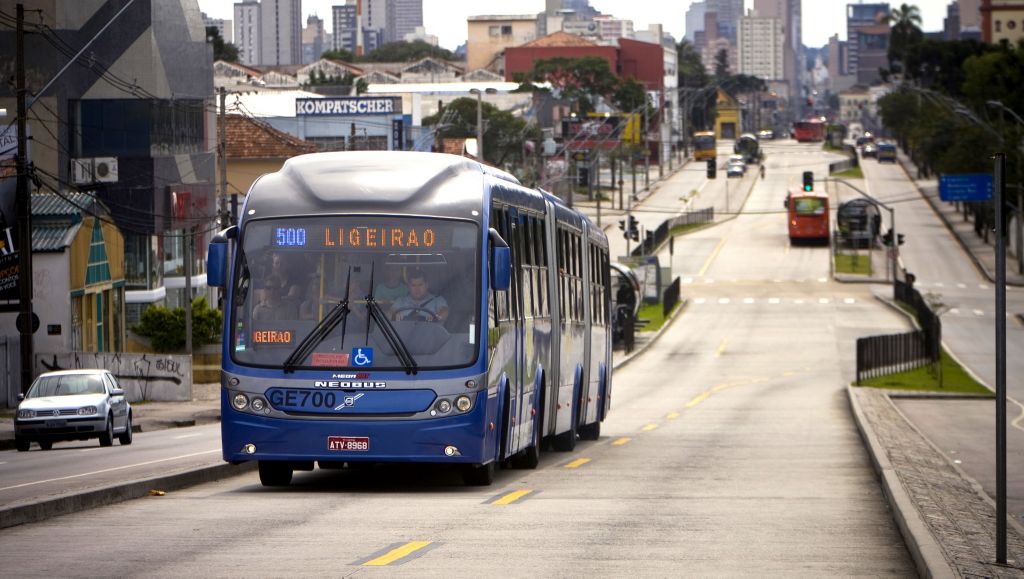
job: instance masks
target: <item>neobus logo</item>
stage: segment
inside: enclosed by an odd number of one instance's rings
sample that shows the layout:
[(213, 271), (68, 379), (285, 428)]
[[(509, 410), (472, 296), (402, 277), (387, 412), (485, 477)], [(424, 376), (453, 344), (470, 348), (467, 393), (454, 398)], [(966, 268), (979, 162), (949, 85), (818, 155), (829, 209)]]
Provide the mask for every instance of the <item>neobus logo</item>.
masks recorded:
[(383, 381), (376, 382), (366, 381), (335, 381), (314, 381), (314, 388), (337, 389), (373, 389), (386, 388), (387, 384)]

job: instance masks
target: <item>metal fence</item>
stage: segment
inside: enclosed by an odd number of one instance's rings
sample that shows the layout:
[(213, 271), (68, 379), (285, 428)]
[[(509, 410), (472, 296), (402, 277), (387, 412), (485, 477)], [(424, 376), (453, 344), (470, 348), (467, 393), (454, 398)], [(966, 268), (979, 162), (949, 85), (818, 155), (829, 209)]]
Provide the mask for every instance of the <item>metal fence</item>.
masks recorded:
[(941, 352), (941, 321), (918, 291), (912, 287), (913, 275), (907, 274), (908, 281), (896, 280), (894, 287), (894, 298), (913, 309), (921, 329), (910, 333), (863, 337), (857, 340), (857, 350), (856, 368), (858, 384), (863, 379), (877, 377), (919, 368), (940, 362)]
[(711, 207), (683, 214), (664, 221), (647, 239), (642, 240), (631, 252), (632, 256), (650, 255), (668, 239), (673, 228), (688, 225), (701, 225), (714, 222), (714, 209)]
[(680, 293), (680, 278), (676, 277), (671, 284), (667, 287), (663, 293), (663, 317), (667, 320), (670, 313), (679, 301)]

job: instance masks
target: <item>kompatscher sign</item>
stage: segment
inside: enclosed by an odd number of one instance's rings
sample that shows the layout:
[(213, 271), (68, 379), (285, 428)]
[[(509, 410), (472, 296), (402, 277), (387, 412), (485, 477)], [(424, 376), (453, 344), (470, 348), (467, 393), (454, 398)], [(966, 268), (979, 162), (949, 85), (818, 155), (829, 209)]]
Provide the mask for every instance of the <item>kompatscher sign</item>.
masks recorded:
[(339, 98), (302, 98), (296, 99), (296, 116), (349, 116), (386, 115), (401, 114), (401, 108), (396, 97), (343, 97)]

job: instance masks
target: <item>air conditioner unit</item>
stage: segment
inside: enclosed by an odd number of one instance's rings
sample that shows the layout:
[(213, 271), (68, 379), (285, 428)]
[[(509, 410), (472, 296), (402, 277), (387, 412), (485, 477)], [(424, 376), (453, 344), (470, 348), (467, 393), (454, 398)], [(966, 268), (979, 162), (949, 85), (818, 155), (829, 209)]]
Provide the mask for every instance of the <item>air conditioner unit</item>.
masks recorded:
[(94, 159), (93, 168), (93, 177), (95, 182), (118, 182), (118, 162), (116, 157), (99, 157)]
[(80, 158), (78, 159), (72, 159), (71, 174), (73, 183), (78, 184), (89, 184), (94, 182), (93, 175), (93, 170), (94, 158)]

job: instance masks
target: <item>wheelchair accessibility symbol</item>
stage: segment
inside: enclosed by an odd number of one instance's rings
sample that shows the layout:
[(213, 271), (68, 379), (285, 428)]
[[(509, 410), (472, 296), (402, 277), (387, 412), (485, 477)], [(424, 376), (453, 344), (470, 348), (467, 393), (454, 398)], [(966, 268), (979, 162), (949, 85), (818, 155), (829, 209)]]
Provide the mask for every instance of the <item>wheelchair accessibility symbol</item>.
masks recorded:
[(373, 365), (373, 348), (353, 348), (351, 355), (352, 366), (357, 367), (369, 367)]

